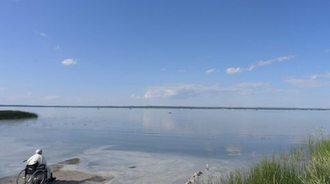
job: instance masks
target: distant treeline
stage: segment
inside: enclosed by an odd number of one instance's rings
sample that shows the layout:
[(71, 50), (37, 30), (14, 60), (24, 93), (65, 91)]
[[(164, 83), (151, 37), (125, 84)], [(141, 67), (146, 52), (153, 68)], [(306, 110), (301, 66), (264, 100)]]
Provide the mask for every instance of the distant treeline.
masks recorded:
[(330, 109), (330, 108), (309, 108), (289, 107), (218, 107), (198, 106), (71, 106), (57, 105), (53, 106), (43, 105), (0, 105), (0, 107), (23, 107), (52, 108), (116, 108), (137, 109), (201, 109), (228, 110), (303, 110), (324, 111), (329, 111)]
[(28, 112), (18, 111), (4, 110), (0, 110), (0, 120), (3, 120), (18, 119), (33, 118), (37, 118), (38, 116), (37, 114)]

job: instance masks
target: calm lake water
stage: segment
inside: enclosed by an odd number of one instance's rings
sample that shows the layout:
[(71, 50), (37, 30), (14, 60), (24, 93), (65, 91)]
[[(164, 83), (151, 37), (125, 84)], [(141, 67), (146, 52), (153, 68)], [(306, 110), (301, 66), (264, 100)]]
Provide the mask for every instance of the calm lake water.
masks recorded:
[(210, 164), (210, 170), (204, 173), (209, 177), (216, 177), (238, 167), (244, 167), (258, 160), (266, 155), (287, 151), (292, 145), (301, 144), (307, 136), (316, 133), (316, 128), (321, 128), (325, 131), (330, 130), (330, 111), (305, 111), (235, 110), (159, 109), (66, 108), (9, 108), (1, 107), (0, 110), (8, 109), (28, 111), (39, 114), (39, 118), (30, 120), (0, 121), (0, 143), (1, 147), (0, 156), (0, 177), (16, 174), (24, 167), (22, 161), (32, 155), (37, 148), (43, 149), (45, 157), (50, 164), (60, 162), (70, 158), (79, 157), (83, 162), (74, 169), (93, 173), (111, 174), (117, 177), (109, 183), (185, 183), (192, 174), (199, 170), (204, 171), (205, 165)]

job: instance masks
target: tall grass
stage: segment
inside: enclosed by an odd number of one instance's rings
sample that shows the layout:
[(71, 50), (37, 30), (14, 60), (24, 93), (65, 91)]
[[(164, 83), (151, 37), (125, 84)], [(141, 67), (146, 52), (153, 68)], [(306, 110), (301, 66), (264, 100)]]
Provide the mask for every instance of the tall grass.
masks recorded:
[(330, 184), (330, 139), (324, 133), (319, 131), (318, 136), (309, 136), (305, 143), (297, 147), (292, 148), (289, 153), (262, 159), (261, 161), (253, 165), (249, 169), (241, 170), (236, 170), (230, 173), (225, 177), (220, 178), (216, 183), (225, 184)]

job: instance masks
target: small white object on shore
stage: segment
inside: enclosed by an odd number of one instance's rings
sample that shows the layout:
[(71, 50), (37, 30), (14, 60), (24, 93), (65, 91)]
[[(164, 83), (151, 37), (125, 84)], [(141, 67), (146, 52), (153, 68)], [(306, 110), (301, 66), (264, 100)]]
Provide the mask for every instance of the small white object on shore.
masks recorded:
[(209, 170), (209, 164), (206, 164), (206, 170)]

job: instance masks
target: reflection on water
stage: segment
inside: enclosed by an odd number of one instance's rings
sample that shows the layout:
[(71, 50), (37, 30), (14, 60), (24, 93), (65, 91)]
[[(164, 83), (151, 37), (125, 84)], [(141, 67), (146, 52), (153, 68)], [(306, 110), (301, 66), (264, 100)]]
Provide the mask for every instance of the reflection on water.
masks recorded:
[(158, 129), (171, 130), (175, 131), (177, 128), (172, 116), (169, 114), (164, 113), (164, 111), (159, 111), (156, 113), (152, 111), (148, 110), (150, 111), (143, 111), (143, 127), (147, 128), (148, 129)]
[[(51, 108), (10, 108), (16, 110), (24, 110), (38, 113), (40, 118), (31, 120), (5, 121), (0, 122), (1, 147), (5, 150), (0, 152), (0, 176), (12, 174), (18, 171), (22, 166), (21, 161), (32, 154), (36, 148), (43, 148), (50, 164), (61, 161), (67, 158), (79, 156), (83, 157), (87, 154), (86, 150), (103, 150), (95, 154), (101, 157), (112, 155), (120, 160), (118, 152), (128, 156), (145, 154), (150, 155), (163, 155), (162, 160), (171, 156), (172, 162), (176, 162), (175, 158), (192, 158), (202, 165), (197, 167), (196, 163), (184, 162), (188, 168), (184, 170), (193, 172), (204, 164), (207, 160), (216, 159), (222, 164), (227, 161), (227, 166), (236, 163), (246, 163), (246, 161), (254, 161), (264, 156), (285, 150), (292, 145), (301, 143), (308, 134), (313, 133), (316, 127), (320, 127), (326, 130), (330, 128), (330, 114), (326, 111), (279, 111), (229, 110), (149, 109), (117, 109)], [(127, 158), (121, 158), (122, 162), (113, 163), (115, 168), (121, 168), (121, 164), (128, 162), (138, 163)], [(102, 168), (102, 161), (94, 162), (100, 168)], [(171, 167), (158, 160), (158, 163)], [(124, 170), (117, 170), (118, 174)], [(146, 158), (152, 160), (157, 158)]]

